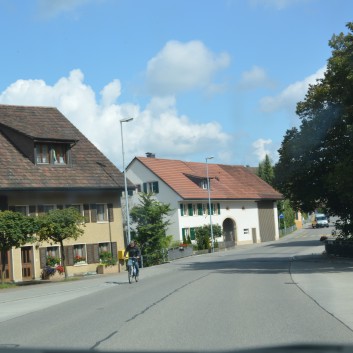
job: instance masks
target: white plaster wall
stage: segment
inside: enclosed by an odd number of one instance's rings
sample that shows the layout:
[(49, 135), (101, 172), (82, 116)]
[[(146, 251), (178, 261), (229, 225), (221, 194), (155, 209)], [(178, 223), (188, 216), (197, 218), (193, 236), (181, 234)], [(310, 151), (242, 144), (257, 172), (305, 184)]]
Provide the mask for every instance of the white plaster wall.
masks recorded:
[[(216, 214), (212, 215), (212, 225), (218, 224), (222, 226), (225, 219), (229, 218), (233, 220), (235, 223), (237, 238), (237, 242), (252, 242), (252, 228), (256, 228), (256, 233), (259, 240), (259, 232), (258, 211), (256, 202), (252, 201), (225, 201), (211, 200), (212, 203), (219, 203), (221, 207), (220, 215)], [(191, 216), (187, 215), (181, 216), (179, 209), (180, 224), (180, 228), (186, 228), (197, 227), (210, 224), (210, 216)], [(183, 201), (183, 203), (202, 203), (199, 201)], [(248, 234), (244, 234), (244, 228), (249, 230)], [(222, 241), (222, 238), (218, 238), (217, 241)], [(207, 203), (206, 199), (203, 203)]]
[[(170, 204), (172, 211), (170, 214), (170, 220), (171, 224), (168, 228), (167, 235), (173, 235), (175, 240), (180, 240), (178, 218), (179, 210), (179, 206), (180, 196), (176, 193), (165, 183), (136, 159), (130, 165), (127, 171), (126, 176), (132, 183), (141, 185), (145, 182), (149, 182), (158, 181), (159, 185), (159, 193), (154, 196), (158, 201), (163, 203)], [(133, 207), (135, 205), (139, 205), (139, 198), (138, 193), (134, 193), (134, 195), (129, 199), (131, 200), (129, 206)]]

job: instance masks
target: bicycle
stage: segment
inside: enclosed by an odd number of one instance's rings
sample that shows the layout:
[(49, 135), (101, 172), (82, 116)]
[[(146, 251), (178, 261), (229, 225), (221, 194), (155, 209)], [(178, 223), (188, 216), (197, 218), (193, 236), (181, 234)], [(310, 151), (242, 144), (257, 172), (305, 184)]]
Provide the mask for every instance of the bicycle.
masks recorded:
[(138, 283), (138, 277), (136, 274), (137, 271), (136, 266), (138, 266), (137, 257), (132, 257), (127, 260), (128, 276), (129, 283), (131, 283), (134, 277), (136, 283), (137, 281)]

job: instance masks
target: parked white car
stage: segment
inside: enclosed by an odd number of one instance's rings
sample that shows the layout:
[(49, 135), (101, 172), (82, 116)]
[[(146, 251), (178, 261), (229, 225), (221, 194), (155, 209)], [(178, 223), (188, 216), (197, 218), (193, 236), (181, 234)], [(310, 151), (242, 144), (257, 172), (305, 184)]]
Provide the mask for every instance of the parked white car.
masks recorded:
[(329, 224), (328, 219), (325, 214), (314, 214), (312, 217), (312, 227), (315, 228), (329, 227)]

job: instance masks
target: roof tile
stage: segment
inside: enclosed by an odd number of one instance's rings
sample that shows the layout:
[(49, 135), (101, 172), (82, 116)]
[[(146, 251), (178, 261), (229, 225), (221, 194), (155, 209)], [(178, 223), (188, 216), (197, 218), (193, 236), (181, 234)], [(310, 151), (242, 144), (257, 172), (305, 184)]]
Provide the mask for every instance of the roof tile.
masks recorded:
[[(122, 189), (124, 185), (123, 174), (63, 115), (56, 108), (42, 107), (28, 107), (22, 106), (0, 105), (0, 189), (35, 188), (91, 188), (98, 189), (103, 188)], [(5, 136), (2, 132), (2, 126), (8, 127), (20, 134), (28, 136), (33, 142), (37, 139), (76, 141), (71, 150), (71, 163), (67, 165), (37, 165), (21, 153)]]
[[(217, 164), (212, 164), (208, 163), (208, 173), (210, 180), (210, 186), (212, 199), (241, 199), (264, 200), (277, 200), (284, 197), (246, 167)], [(167, 184), (184, 199), (204, 199), (208, 198), (208, 190), (203, 189), (191, 179), (206, 179), (207, 173), (207, 167), (206, 163), (202, 163), (144, 157), (137, 157), (135, 158), (143, 164)]]

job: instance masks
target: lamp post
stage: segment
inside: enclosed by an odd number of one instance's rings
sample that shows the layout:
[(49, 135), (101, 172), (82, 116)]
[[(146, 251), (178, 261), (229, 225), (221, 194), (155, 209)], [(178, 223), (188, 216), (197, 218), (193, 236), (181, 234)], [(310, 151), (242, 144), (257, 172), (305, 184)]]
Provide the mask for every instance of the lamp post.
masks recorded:
[(121, 133), (122, 151), (123, 164), (124, 178), (125, 198), (126, 213), (126, 217), (127, 223), (126, 222), (127, 228), (127, 240), (129, 244), (131, 239), (130, 229), (129, 210), (128, 197), (127, 186), (127, 182), (126, 175), (124, 150), (123, 133), (123, 123), (125, 122), (129, 122), (133, 120), (133, 118), (126, 118), (120, 120)]
[(210, 222), (211, 240), (211, 251), (213, 254), (214, 250), (214, 239), (213, 232), (212, 217), (211, 198), (210, 183), (208, 171), (208, 160), (215, 158), (212, 156), (209, 157), (206, 157), (206, 171), (207, 179), (208, 197), (209, 208)]

